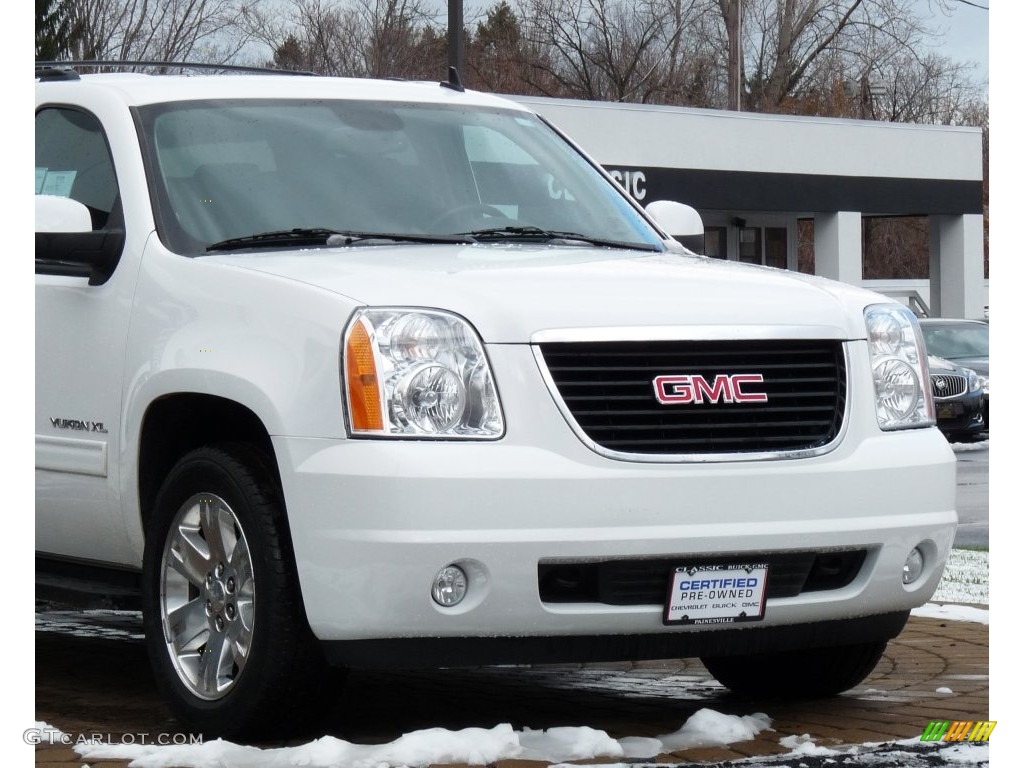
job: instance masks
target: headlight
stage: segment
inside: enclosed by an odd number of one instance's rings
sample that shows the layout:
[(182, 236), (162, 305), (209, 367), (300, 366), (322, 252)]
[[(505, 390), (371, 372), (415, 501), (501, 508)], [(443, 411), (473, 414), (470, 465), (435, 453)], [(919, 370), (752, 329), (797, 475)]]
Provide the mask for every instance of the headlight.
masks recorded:
[(924, 344), (917, 320), (909, 310), (898, 305), (880, 304), (867, 307), (864, 312), (875, 391), (876, 414), (879, 426), (883, 431), (931, 425), (935, 423), (934, 408), (930, 387), (923, 384), (929, 382)]
[(460, 317), (436, 310), (420, 309), (383, 308), (358, 310), (350, 321), (344, 337), (342, 376), (351, 434), (382, 437), (492, 439), (500, 437), (504, 431), (504, 422), (493, 378), (480, 340), (474, 329)]
[(989, 395), (989, 376), (985, 375), (978, 374), (979, 383), (985, 395)]
[(982, 383), (977, 373), (971, 369), (967, 369), (969, 392), (976, 392), (982, 389)]

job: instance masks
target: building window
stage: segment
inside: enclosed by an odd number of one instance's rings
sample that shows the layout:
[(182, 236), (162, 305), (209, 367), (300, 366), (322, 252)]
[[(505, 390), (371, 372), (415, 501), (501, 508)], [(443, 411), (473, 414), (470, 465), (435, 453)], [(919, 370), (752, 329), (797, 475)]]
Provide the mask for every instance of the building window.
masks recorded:
[(763, 264), (762, 243), (762, 229), (758, 227), (743, 227), (739, 229), (739, 260), (744, 263), (757, 264)]
[(755, 264), (785, 269), (788, 265), (788, 233), (786, 227), (740, 227), (739, 232), (739, 260), (744, 263)]
[(769, 227), (764, 230), (765, 237), (764, 264), (768, 266), (783, 269), (787, 268), (787, 257), (788, 253), (787, 230), (783, 227)]
[(704, 254), (709, 257), (723, 260), (727, 259), (727, 227), (705, 227)]

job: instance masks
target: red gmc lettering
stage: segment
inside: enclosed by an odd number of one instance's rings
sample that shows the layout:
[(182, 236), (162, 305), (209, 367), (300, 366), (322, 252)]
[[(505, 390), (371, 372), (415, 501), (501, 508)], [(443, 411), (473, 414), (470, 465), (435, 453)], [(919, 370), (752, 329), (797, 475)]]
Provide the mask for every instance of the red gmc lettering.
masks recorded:
[(755, 402), (759, 403), (768, 401), (767, 393), (762, 392), (754, 392), (746, 393), (741, 390), (742, 385), (749, 383), (763, 383), (763, 376), (760, 374), (737, 374), (731, 377), (733, 397), (735, 402)]
[(656, 398), (661, 404), (745, 403), (760, 403), (769, 401), (765, 392), (747, 392), (743, 389), (745, 385), (763, 382), (763, 374), (719, 374), (711, 381), (700, 375), (658, 375), (653, 381)]
[(695, 402), (700, 403), (705, 401), (714, 403), (723, 401), (726, 402), (732, 402), (733, 398), (733, 393), (728, 376), (720, 375), (715, 378), (713, 385), (710, 385), (704, 377), (700, 376), (693, 377), (693, 381), (695, 393)]

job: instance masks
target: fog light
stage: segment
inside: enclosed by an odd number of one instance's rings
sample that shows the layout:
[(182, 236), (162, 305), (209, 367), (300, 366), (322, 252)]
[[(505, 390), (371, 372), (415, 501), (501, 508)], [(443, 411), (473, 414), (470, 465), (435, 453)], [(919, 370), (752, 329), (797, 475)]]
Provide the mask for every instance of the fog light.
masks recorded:
[(434, 601), (441, 606), (448, 607), (458, 605), (466, 595), (468, 584), (468, 579), (465, 573), (459, 566), (449, 565), (439, 571), (434, 579), (431, 594)]
[(922, 574), (924, 566), (924, 556), (921, 550), (916, 546), (910, 553), (903, 568), (902, 580), (905, 585), (913, 584)]

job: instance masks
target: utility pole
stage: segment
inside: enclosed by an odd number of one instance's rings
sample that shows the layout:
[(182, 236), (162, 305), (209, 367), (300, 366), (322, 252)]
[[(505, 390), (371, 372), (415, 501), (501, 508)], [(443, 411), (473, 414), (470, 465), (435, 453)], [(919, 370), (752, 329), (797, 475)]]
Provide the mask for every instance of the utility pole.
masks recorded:
[(456, 69), (460, 75), (463, 75), (464, 61), (463, 18), (463, 0), (448, 0), (448, 66)]

